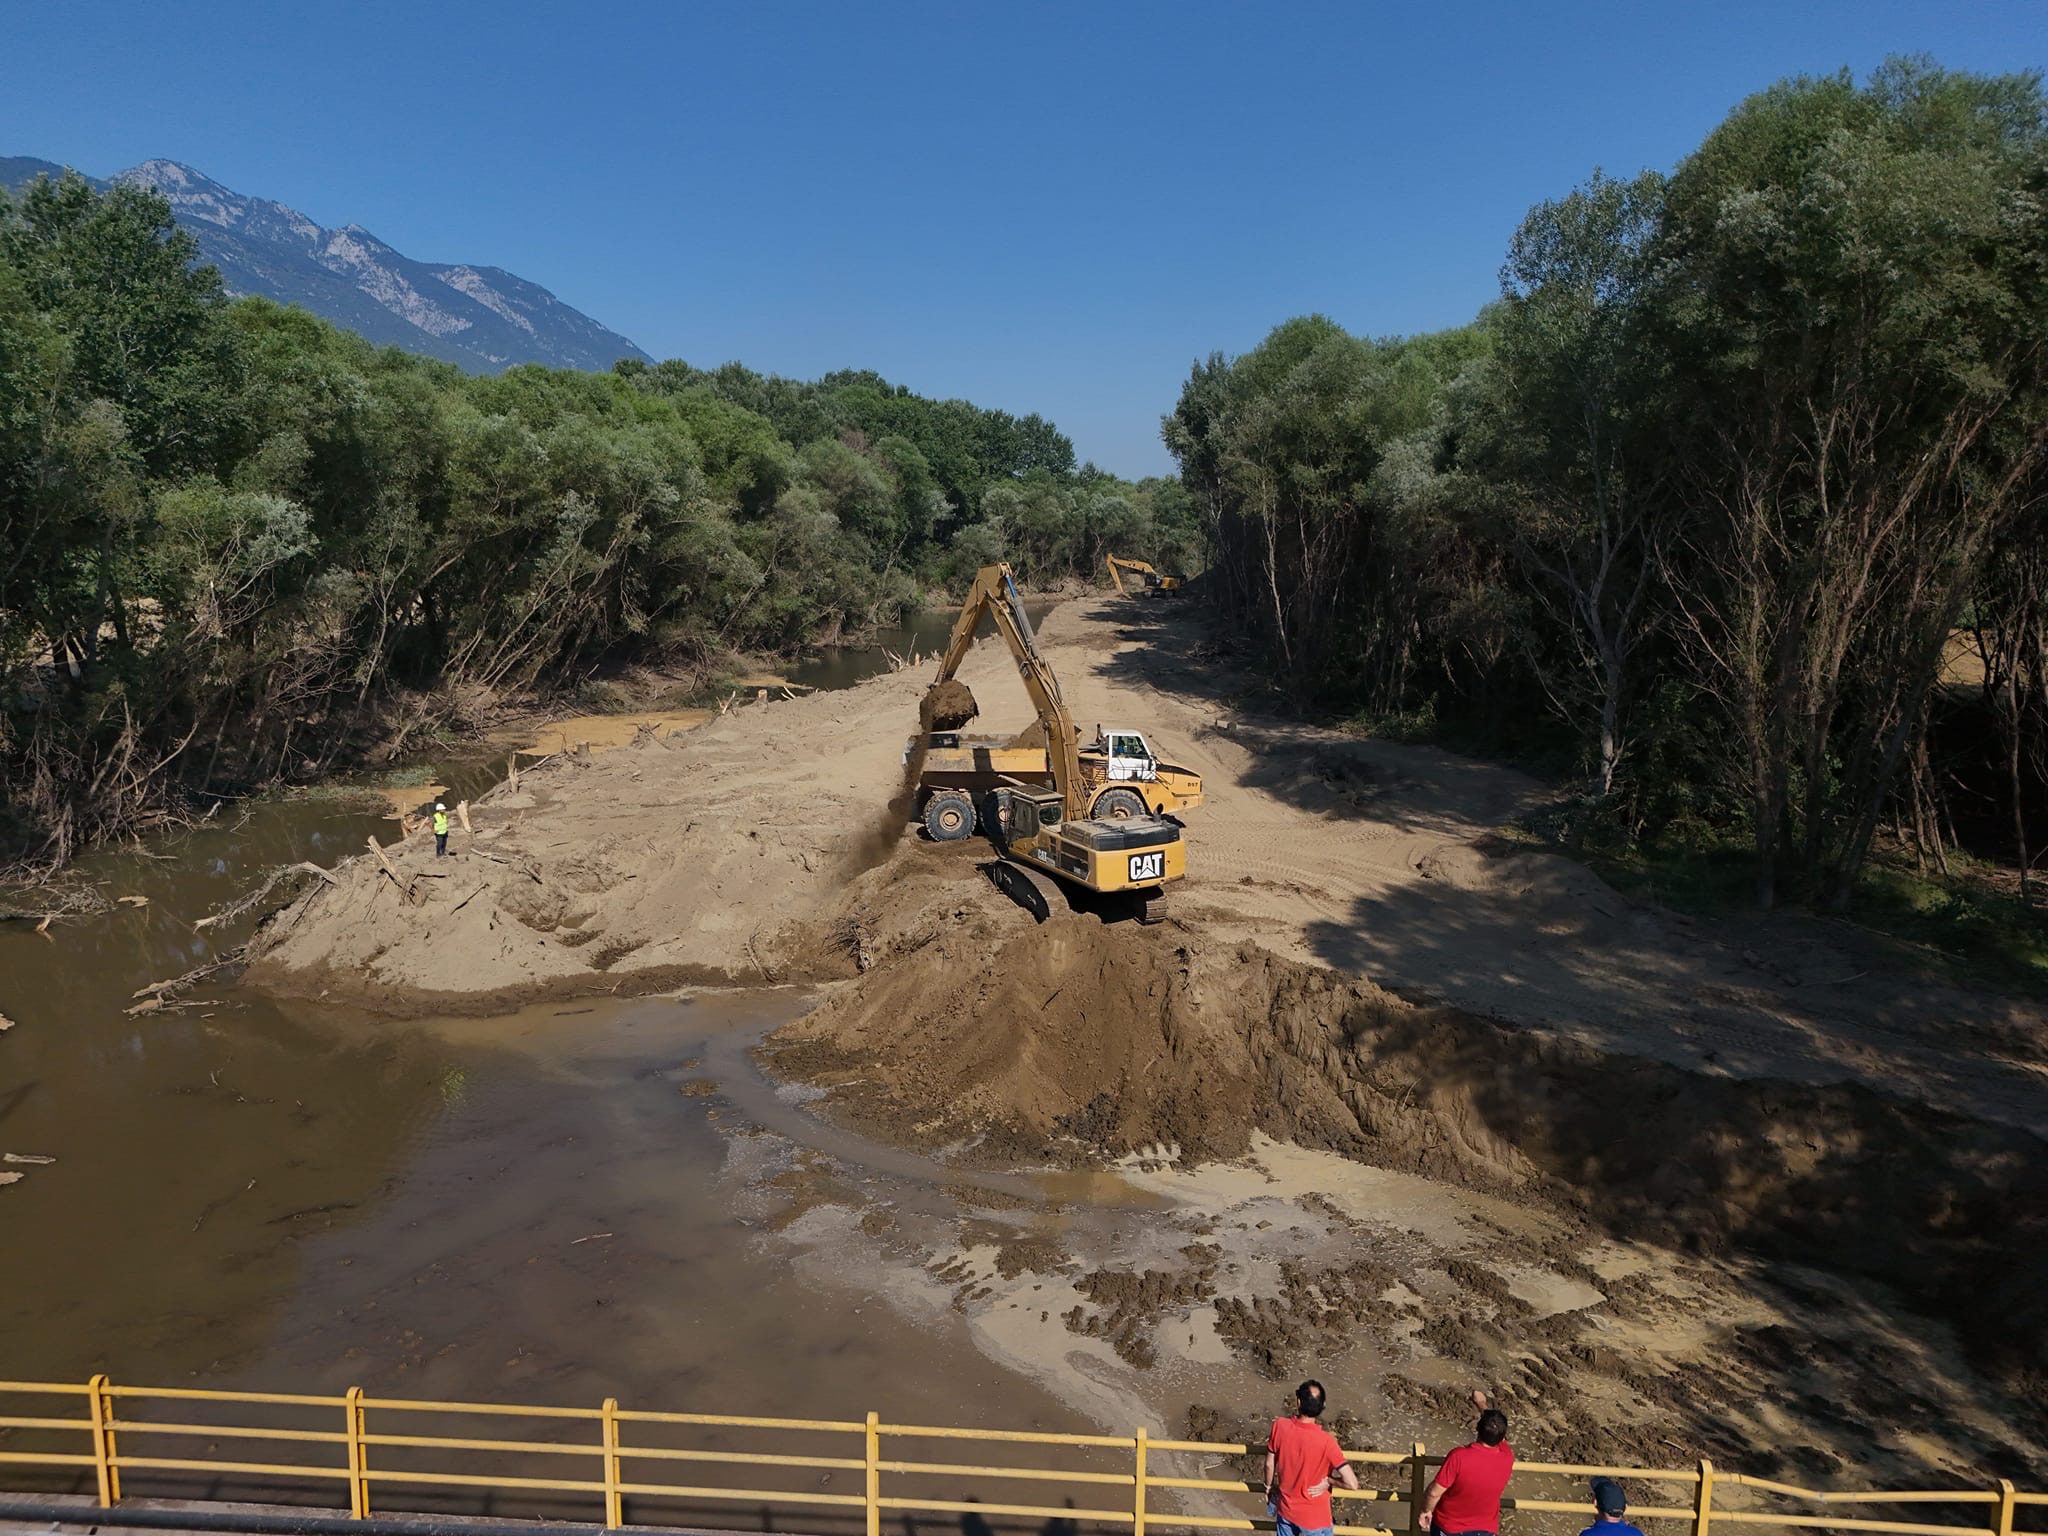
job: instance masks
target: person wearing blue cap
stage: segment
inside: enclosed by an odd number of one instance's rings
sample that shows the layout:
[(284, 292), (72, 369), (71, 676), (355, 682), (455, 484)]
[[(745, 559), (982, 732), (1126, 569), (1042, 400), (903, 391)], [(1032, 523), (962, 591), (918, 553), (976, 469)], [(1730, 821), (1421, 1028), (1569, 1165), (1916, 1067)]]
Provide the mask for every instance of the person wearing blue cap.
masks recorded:
[(1595, 1477), (1590, 1484), (1597, 1515), (1596, 1522), (1584, 1531), (1580, 1536), (1645, 1536), (1639, 1528), (1624, 1518), (1627, 1506), (1626, 1494), (1619, 1483), (1607, 1477)]

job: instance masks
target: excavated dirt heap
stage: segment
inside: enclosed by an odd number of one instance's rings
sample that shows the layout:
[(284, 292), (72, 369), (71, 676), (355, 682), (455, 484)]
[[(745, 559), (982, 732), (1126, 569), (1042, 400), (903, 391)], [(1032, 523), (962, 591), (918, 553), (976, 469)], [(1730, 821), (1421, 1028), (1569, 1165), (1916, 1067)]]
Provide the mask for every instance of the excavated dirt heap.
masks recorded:
[(1365, 982), (1281, 959), (1249, 944), (1204, 957), (1171, 924), (1149, 929), (1062, 913), (1041, 927), (975, 900), (944, 923), (870, 935), (882, 961), (764, 1048), (773, 1070), (830, 1088), (829, 1106), (865, 1131), (971, 1161), (1089, 1161), (1166, 1145), (1191, 1161), (1243, 1152), (1253, 1129), (1383, 1166), (1577, 1210), (1616, 1233), (1700, 1251), (1738, 1247), (1854, 1270), (1895, 1282), (1969, 1329), (1982, 1328), (1987, 1300), (2000, 1309), (1988, 1362), (2009, 1377), (2048, 1372), (2048, 1176), (2039, 1141), (2023, 1132), (1923, 1111), (1856, 1087), (1731, 1080), (1594, 1050), (1442, 1008), (1415, 1007)]

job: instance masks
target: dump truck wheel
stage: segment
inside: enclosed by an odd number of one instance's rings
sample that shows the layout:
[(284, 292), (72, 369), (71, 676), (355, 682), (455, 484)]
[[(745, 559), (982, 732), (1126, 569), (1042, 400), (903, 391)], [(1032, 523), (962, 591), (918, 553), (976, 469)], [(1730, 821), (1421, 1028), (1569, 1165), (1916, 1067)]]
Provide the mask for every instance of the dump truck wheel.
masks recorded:
[(1105, 791), (1094, 803), (1093, 816), (1099, 819), (1125, 819), (1148, 815), (1149, 808), (1141, 795), (1130, 789), (1114, 788)]
[(959, 840), (969, 837), (975, 829), (976, 815), (970, 795), (958, 790), (945, 790), (933, 794), (925, 805), (922, 818), (926, 831), (933, 841), (941, 842)]

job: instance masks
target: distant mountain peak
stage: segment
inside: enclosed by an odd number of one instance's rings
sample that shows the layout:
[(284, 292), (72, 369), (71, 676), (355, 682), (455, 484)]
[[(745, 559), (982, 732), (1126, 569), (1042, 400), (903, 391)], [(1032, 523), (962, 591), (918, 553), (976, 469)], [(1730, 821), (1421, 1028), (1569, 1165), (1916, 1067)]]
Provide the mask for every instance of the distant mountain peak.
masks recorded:
[[(602, 370), (623, 356), (652, 361), (632, 343), (566, 304), (549, 291), (495, 265), (415, 262), (354, 221), (331, 230), (284, 203), (237, 193), (187, 163), (159, 156), (121, 173), (114, 180), (153, 187), (168, 200), (177, 219), (197, 240), (203, 260), (219, 268), (228, 291), (297, 305), (376, 342), (444, 358), (476, 371), (491, 371), (522, 362)], [(63, 169), (47, 161), (0, 157), (0, 184), (17, 191), (40, 175), (61, 175)]]

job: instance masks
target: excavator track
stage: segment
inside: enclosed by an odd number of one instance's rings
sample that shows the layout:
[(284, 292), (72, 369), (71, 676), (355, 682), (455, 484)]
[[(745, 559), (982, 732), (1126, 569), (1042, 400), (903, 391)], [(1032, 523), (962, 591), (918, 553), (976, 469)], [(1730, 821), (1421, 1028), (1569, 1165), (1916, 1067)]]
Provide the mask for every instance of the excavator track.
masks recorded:
[(1045, 923), (1054, 911), (1066, 910), (1069, 905), (1066, 894), (1055, 879), (1007, 859), (998, 858), (985, 866), (993, 884), (1014, 902), (1030, 914), (1036, 923)]

